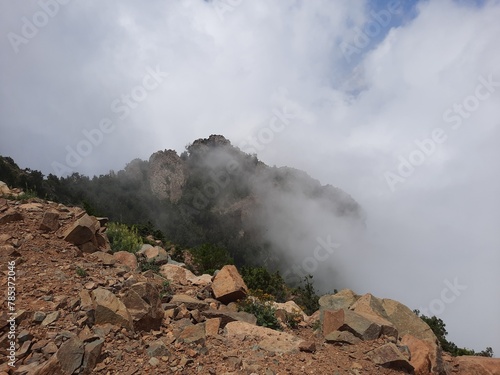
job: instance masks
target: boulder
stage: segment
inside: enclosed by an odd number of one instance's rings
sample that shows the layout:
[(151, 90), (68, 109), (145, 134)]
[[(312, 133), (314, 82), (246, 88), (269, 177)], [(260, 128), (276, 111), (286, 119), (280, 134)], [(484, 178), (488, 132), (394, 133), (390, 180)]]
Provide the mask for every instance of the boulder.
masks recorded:
[(220, 324), (221, 328), (225, 327), (229, 322), (239, 321), (254, 325), (257, 323), (257, 318), (252, 314), (244, 312), (236, 312), (228, 310), (223, 310), (207, 309), (209, 310), (202, 311), (201, 314), (208, 319), (217, 318), (221, 318)]
[(348, 289), (344, 289), (337, 293), (332, 295), (325, 295), (319, 298), (320, 311), (327, 310), (332, 310), (347, 309), (356, 302), (359, 297), (353, 291)]
[(89, 214), (85, 214), (76, 221), (65, 231), (63, 235), (65, 240), (75, 245), (82, 245), (90, 241), (95, 240), (95, 234), (100, 227), (99, 223), (96, 218), (88, 215)]
[(118, 251), (113, 254), (113, 256), (117, 262), (127, 267), (132, 271), (134, 271), (138, 269), (138, 263), (135, 254), (125, 251)]
[(307, 314), (305, 314), (301, 308), (293, 301), (288, 301), (284, 303), (279, 303), (275, 302), (273, 303), (273, 307), (275, 308), (277, 313), (281, 311), (286, 313), (289, 314), (295, 314), (301, 317), (301, 321), (306, 321), (308, 318)]
[(240, 340), (246, 337), (252, 337), (258, 340), (258, 347), (264, 350), (275, 353), (284, 353), (286, 354), (299, 352), (302, 344), (304, 340), (290, 334), (243, 322), (237, 321), (239, 322), (230, 322), (225, 326), (224, 333), (229, 339), (235, 339)]
[(43, 216), (40, 225), (40, 229), (44, 231), (51, 232), (55, 232), (58, 228), (59, 230), (59, 213), (57, 212), (50, 211), (46, 211)]
[(500, 375), (500, 358), (493, 358), (474, 356), (461, 356), (454, 359), (458, 365), (458, 371), (454, 370), (454, 374), (461, 375)]
[(413, 367), (403, 355), (396, 345), (392, 343), (388, 343), (377, 348), (367, 353), (368, 358), (369, 358), (376, 364), (384, 367), (389, 368), (400, 371), (404, 371), (408, 373), (413, 373), (414, 369)]
[(77, 337), (73, 337), (61, 345), (59, 349), (56, 354), (56, 356), (64, 373), (69, 374), (73, 374), (82, 364), (85, 351), (84, 347), (84, 343)]
[(242, 278), (234, 265), (226, 265), (216, 275), (212, 283), (212, 288), (215, 298), (225, 304), (236, 301), (245, 297), (248, 293), (248, 289)]
[(23, 220), (23, 218), (22, 214), (11, 208), (10, 208), (5, 211), (6, 212), (0, 213), (0, 225), (6, 224), (10, 222), (19, 221)]
[(407, 334), (401, 338), (401, 344), (407, 347), (411, 354), (410, 362), (415, 370), (415, 375), (427, 375), (432, 373), (432, 363), (436, 361), (435, 354), (435, 349), (432, 344), (427, 341), (421, 340), (411, 335)]
[(169, 261), (169, 256), (165, 249), (164, 249), (159, 246), (144, 245), (138, 253), (144, 255), (148, 263), (149, 262), (153, 262), (156, 264), (160, 265), (167, 264)]
[(96, 258), (99, 261), (105, 266), (114, 266), (116, 262), (116, 258), (111, 254), (101, 251), (97, 251), (92, 254), (92, 257)]
[(96, 338), (94, 340), (87, 343), (84, 348), (84, 353), (82, 365), (82, 374), (91, 374), (97, 363), (101, 354), (104, 343), (104, 340)]
[(325, 341), (329, 343), (338, 344), (347, 344), (354, 345), (360, 343), (362, 340), (355, 336), (350, 332), (346, 331), (334, 331), (325, 336)]
[(177, 341), (188, 344), (194, 343), (199, 344), (204, 344), (206, 339), (205, 326), (204, 322), (198, 324), (185, 327), (177, 338)]
[(209, 275), (196, 276), (190, 271), (180, 266), (172, 264), (163, 264), (160, 269), (160, 274), (168, 280), (181, 285), (195, 285), (199, 286), (208, 285), (211, 283), (211, 276)]
[(131, 315), (124, 304), (114, 294), (107, 290), (102, 288), (97, 289), (92, 291), (92, 295), (95, 312), (95, 324), (105, 324), (107, 323), (123, 327), (129, 330), (133, 330), (133, 324)]
[(324, 336), (326, 336), (332, 332), (337, 331), (349, 331), (355, 336), (363, 340), (373, 340), (378, 338), (381, 333), (381, 326), (372, 320), (368, 319), (365, 317), (350, 310), (340, 309), (342, 310), (323, 310), (323, 322), (322, 327)]
[(219, 332), (219, 329), (221, 325), (221, 318), (210, 318), (205, 321), (205, 328), (206, 336), (217, 336)]
[(164, 315), (164, 311), (161, 307), (161, 301), (159, 292), (157, 288), (148, 282), (140, 282), (133, 285), (125, 291), (121, 299), (123, 303), (132, 317), (133, 323), (135, 329), (141, 331), (159, 330), (161, 326), (162, 320)]
[(196, 310), (201, 311), (206, 310), (210, 307), (209, 306), (206, 302), (199, 300), (190, 296), (181, 294), (176, 294), (178, 295), (174, 295), (170, 301), (171, 304), (174, 304), (178, 306), (182, 304), (184, 304), (188, 310)]

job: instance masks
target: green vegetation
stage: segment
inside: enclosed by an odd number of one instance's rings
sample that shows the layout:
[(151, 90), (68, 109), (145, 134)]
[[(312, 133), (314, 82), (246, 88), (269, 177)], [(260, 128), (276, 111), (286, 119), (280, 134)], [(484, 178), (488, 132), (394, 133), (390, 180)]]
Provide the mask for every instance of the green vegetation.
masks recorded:
[(86, 270), (80, 267), (77, 267), (76, 270), (76, 274), (80, 277), (86, 277), (87, 275), (87, 274)]
[(307, 315), (311, 315), (312, 314), (319, 309), (319, 296), (317, 295), (312, 281), (313, 277), (312, 275), (307, 275), (302, 281), (303, 285), (298, 287), (293, 290), (293, 294), (295, 295), (294, 301), (302, 308)]
[(136, 228), (129, 228), (127, 225), (113, 222), (108, 223), (106, 232), (110, 242), (112, 251), (114, 252), (121, 251), (127, 251), (132, 253), (136, 253), (141, 247), (143, 243), (142, 239), (138, 234)]
[(421, 318), (424, 322), (428, 324), (436, 336), (443, 350), (449, 353), (453, 356), (474, 355), (476, 356), (493, 357), (493, 351), (491, 347), (487, 347), (486, 349), (480, 352), (476, 352), (471, 349), (458, 347), (455, 343), (451, 342), (446, 339), (447, 333), (446, 326), (443, 320), (435, 316), (429, 317), (420, 314), (420, 310), (414, 310), (414, 313)]
[(155, 273), (159, 273), (160, 269), (160, 265), (157, 264), (153, 262), (149, 262), (145, 261), (140, 263), (140, 268), (141, 272), (145, 272), (150, 270)]
[(277, 330), (281, 330), (281, 325), (275, 314), (276, 310), (273, 305), (274, 300), (273, 296), (266, 294), (261, 291), (255, 291), (243, 300), (239, 301), (238, 306), (239, 310), (255, 315), (257, 319), (257, 325)]
[(274, 296), (277, 302), (285, 302), (288, 298), (289, 294), (285, 283), (279, 272), (271, 273), (263, 267), (242, 267), (240, 271), (241, 275), (247, 286), (250, 290), (260, 290), (266, 293)]
[(225, 248), (206, 243), (189, 250), (193, 257), (193, 262), (195, 267), (195, 271), (200, 274), (206, 273), (213, 274), (217, 269), (221, 269), (225, 265), (234, 263), (234, 262), (228, 251)]

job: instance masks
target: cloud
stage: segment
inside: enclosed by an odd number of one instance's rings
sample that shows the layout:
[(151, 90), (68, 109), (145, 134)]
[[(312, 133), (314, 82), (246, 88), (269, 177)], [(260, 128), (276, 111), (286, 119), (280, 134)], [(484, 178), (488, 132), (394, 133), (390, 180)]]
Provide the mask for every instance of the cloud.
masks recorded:
[[(127, 1), (105, 3), (61, 1), (57, 13), (15, 52), (7, 36), (11, 32), (22, 36), (23, 16), (30, 21), (41, 9), (38, 3), (0, 3), (1, 58), (0, 63), (0, 154), (11, 156), (22, 166), (53, 173), (52, 162), (64, 162), (70, 146), (74, 149), (85, 137), (83, 130), (99, 129), (101, 119), (110, 118), (116, 127), (72, 170), (91, 175), (119, 169), (135, 157), (146, 159), (155, 151), (171, 147), (181, 152), (187, 143), (210, 134), (223, 134), (238, 146), (268, 126), (276, 110), (286, 109), (295, 115), (282, 131), (273, 133), (272, 141), (259, 142), (259, 157), (268, 164), (287, 165), (302, 169), (325, 184), (339, 186), (361, 203), (367, 214), (367, 234), (354, 258), (337, 250), (346, 265), (340, 286), (398, 299), (413, 307), (426, 306), (441, 293), (445, 281), (456, 277), (468, 287), (442, 314), (453, 342), (479, 349), (490, 346), (500, 353), (498, 284), (499, 244), (497, 229), (499, 221), (498, 128), (500, 90), (496, 89), (455, 129), (442, 116), (474, 95), (481, 76), (500, 81), (498, 42), (500, 7), (497, 1), (471, 2), (454, 1), (420, 2), (391, 14), (391, 22), (368, 38), (368, 43), (347, 60), (341, 43), (354, 44), (376, 19), (371, 12), (387, 10), (388, 2), (377, 2), (375, 7), (347, 1), (285, 1), (281, 2), (243, 1), (220, 14), (215, 7), (219, 2), (190, 0), (175, 2), (152, 1), (146, 6)], [(436, 128), (444, 129), (448, 138), (391, 192), (383, 175), (389, 171), (397, 174), (400, 157), (407, 159), (417, 146), (415, 142), (428, 139)], [(110, 105), (140, 85), (149, 68), (158, 66), (169, 76), (122, 120)], [(480, 315), (473, 335), (464, 322)]]

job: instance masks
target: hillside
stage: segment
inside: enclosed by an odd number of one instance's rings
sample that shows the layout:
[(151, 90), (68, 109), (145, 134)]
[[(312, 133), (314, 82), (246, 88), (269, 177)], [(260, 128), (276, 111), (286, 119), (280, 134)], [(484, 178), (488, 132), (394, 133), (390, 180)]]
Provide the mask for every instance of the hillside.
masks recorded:
[[(360, 296), (349, 290), (320, 298), (320, 310), (308, 317), (293, 302), (274, 304), (273, 311), (281, 323), (281, 331), (257, 326), (255, 316), (238, 310), (238, 302), (250, 292), (235, 267), (226, 265), (215, 275), (195, 275), (171, 259), (160, 240), (156, 246), (146, 245), (137, 253), (111, 251), (107, 235), (106, 219), (89, 216), (84, 210), (36, 198), (24, 200), (14, 199), (20, 192), (2, 186), (2, 193), (10, 199), (0, 198), (0, 253), (3, 276), (0, 283), (9, 293), (2, 294), (0, 325), (0, 354), (7, 359), (0, 366), (0, 374), (164, 374), (387, 374), (498, 374), (500, 360), (480, 357), (452, 357), (442, 353), (431, 329), (405, 306), (396, 301), (377, 298), (369, 294)], [(158, 272), (140, 270), (143, 263), (156, 262), (161, 265)]]

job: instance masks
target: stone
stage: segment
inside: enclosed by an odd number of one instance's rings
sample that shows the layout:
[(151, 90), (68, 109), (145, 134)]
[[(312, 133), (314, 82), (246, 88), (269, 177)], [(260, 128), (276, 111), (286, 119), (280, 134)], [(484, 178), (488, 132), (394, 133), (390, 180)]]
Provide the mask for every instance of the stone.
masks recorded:
[(359, 296), (349, 289), (344, 289), (335, 294), (322, 296), (319, 300), (320, 311), (325, 310), (332, 310), (347, 309), (351, 307), (359, 298)]
[(201, 311), (209, 309), (209, 305), (205, 302), (184, 294), (175, 294), (170, 301), (170, 303), (179, 306), (180, 304), (184, 304), (188, 310), (197, 310)]
[(460, 375), (500, 375), (500, 358), (493, 358), (474, 356), (461, 356), (456, 358), (456, 360), (458, 367), (457, 371), (454, 371), (453, 374)]
[(288, 301), (284, 303), (280, 303), (274, 302), (273, 305), (277, 312), (282, 311), (288, 314), (292, 314), (300, 316), (302, 322), (308, 319), (308, 317), (298, 305), (293, 301)]
[(126, 290), (121, 298), (132, 318), (134, 327), (137, 330), (142, 331), (159, 330), (165, 313), (161, 307), (161, 301), (158, 289), (150, 283), (146, 282), (139, 282), (131, 286)]
[(314, 353), (316, 350), (316, 345), (314, 341), (302, 341), (299, 345), (299, 350), (303, 352)]
[(116, 261), (115, 257), (111, 254), (109, 254), (105, 252), (99, 251), (94, 252), (92, 255), (92, 256), (96, 258), (105, 266), (111, 266), (115, 265)]
[(156, 357), (169, 356), (170, 354), (164, 342), (160, 340), (159, 340), (147, 343), (147, 345), (146, 352), (149, 357)]
[(89, 291), (85, 289), (82, 289), (79, 294), (80, 300), (80, 306), (82, 310), (87, 311), (85, 310), (90, 310), (93, 306), (93, 301), (91, 295)]
[(47, 326), (51, 324), (57, 320), (58, 318), (59, 320), (60, 313), (59, 311), (55, 311), (48, 314), (46, 316), (42, 322), (41, 321), (41, 326)]
[(0, 225), (6, 224), (12, 222), (19, 221), (23, 220), (23, 215), (15, 210), (11, 208), (4, 212), (5, 213), (0, 213)]
[(46, 317), (46, 313), (41, 311), (36, 311), (33, 316), (33, 321), (36, 323), (41, 323)]
[(94, 340), (86, 344), (84, 348), (84, 353), (82, 365), (82, 374), (92, 374), (93, 370), (98, 362), (104, 344), (104, 340), (100, 339), (94, 339)]
[(92, 297), (94, 302), (95, 316), (95, 324), (104, 324), (108, 323), (119, 326), (129, 330), (133, 330), (132, 317), (124, 304), (114, 294), (107, 290), (102, 288), (99, 288), (92, 291)]
[(225, 265), (216, 275), (212, 283), (212, 289), (216, 299), (226, 304), (245, 298), (248, 293), (248, 289), (242, 278), (234, 265)]
[(138, 264), (137, 257), (132, 253), (125, 251), (118, 251), (113, 254), (113, 256), (117, 262), (127, 267), (132, 271), (136, 271), (138, 268)]
[(200, 286), (209, 285), (211, 282), (211, 276), (207, 275), (197, 276), (190, 271), (180, 266), (172, 264), (165, 264), (160, 267), (160, 274), (170, 281), (182, 285), (195, 285)]
[(205, 328), (206, 336), (217, 336), (219, 333), (219, 329), (221, 325), (221, 318), (210, 318), (212, 319), (208, 319), (204, 322), (205, 324)]
[(377, 348), (367, 353), (368, 358), (370, 358), (375, 364), (380, 365), (384, 367), (406, 372), (413, 373), (414, 369), (413, 367), (402, 354), (396, 345), (392, 343), (388, 343)]
[(357, 337), (363, 340), (373, 340), (379, 338), (381, 331), (381, 326), (370, 320), (350, 310), (340, 309), (342, 310), (324, 310), (323, 313), (323, 325), (322, 323), (323, 335), (325, 336), (334, 331), (348, 331)]
[(168, 254), (165, 249), (164, 249), (159, 246), (144, 245), (138, 253), (143, 254), (148, 262), (153, 262), (156, 264), (160, 265), (167, 264), (169, 260), (169, 258)]
[(277, 331), (264, 327), (253, 325), (245, 322), (238, 321), (234, 322), (230, 322), (225, 326), (224, 333), (229, 339), (235, 339), (240, 340), (246, 337), (254, 337), (258, 342), (258, 347), (266, 351), (274, 353), (280, 353), (287, 354), (299, 352), (302, 344), (303, 340), (293, 335), (283, 332)]
[(59, 349), (56, 354), (57, 359), (64, 373), (69, 374), (73, 374), (82, 364), (85, 351), (84, 348), (84, 343), (78, 337), (74, 337), (63, 343)]
[(58, 228), (59, 230), (59, 213), (57, 212), (50, 211), (46, 211), (43, 216), (42, 221), (40, 224), (40, 229), (44, 231), (51, 232), (55, 232)]
[(111, 246), (108, 238), (106, 234), (100, 231), (99, 231), (95, 233), (95, 239), (97, 243), (98, 248), (102, 251), (107, 252), (111, 252)]
[(359, 338), (353, 335), (351, 332), (347, 331), (334, 331), (325, 336), (325, 341), (329, 343), (338, 344), (345, 344), (354, 345), (359, 343), (363, 341)]
[(206, 336), (205, 329), (205, 323), (201, 323), (185, 327), (177, 338), (177, 341), (188, 344), (193, 343), (204, 344)]
[(411, 354), (410, 362), (415, 370), (415, 375), (426, 375), (432, 373), (432, 364), (433, 360), (432, 358), (434, 354), (434, 349), (431, 344), (427, 341), (421, 340), (411, 335), (407, 334), (401, 338), (401, 344), (407, 346)]
[(63, 234), (64, 240), (78, 246), (86, 243), (95, 239), (95, 234), (100, 227), (99, 223), (95, 217), (92, 217), (87, 214), (85, 214), (72, 224)]
[(241, 311), (242, 312), (226, 311), (222, 310), (208, 309), (200, 313), (208, 319), (215, 318), (220, 318), (221, 320), (220, 325), (223, 329), (227, 324), (231, 322), (238, 321), (245, 322), (253, 325), (257, 325), (257, 318), (252, 314)]

